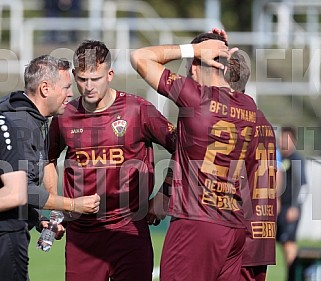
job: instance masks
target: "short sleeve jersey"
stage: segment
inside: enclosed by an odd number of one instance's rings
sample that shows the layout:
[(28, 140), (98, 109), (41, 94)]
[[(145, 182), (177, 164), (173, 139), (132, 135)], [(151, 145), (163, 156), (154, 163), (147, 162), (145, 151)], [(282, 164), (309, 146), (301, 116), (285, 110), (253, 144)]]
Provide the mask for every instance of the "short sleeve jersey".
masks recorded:
[(246, 160), (246, 166), (248, 178), (245, 177), (242, 183), (242, 196), (244, 204), (244, 215), (247, 228), (247, 235), (243, 255), (243, 266), (270, 265), (275, 263), (275, 244), (277, 207), (276, 204), (276, 171), (277, 167), (276, 156), (276, 144), (274, 130), (272, 126), (259, 109), (257, 112), (257, 123), (254, 138), (249, 147), (250, 151), (254, 153), (254, 157), (248, 157)]
[(138, 220), (145, 218), (147, 211), (148, 199), (152, 191), (154, 183), (154, 163), (152, 147), (153, 142), (161, 145), (171, 152), (175, 150), (175, 127), (150, 103), (140, 97), (122, 92), (117, 91), (114, 103), (107, 109), (100, 112), (90, 113), (85, 111), (81, 98), (76, 99), (69, 103), (64, 114), (58, 117), (53, 118), (50, 128), (50, 137), (49, 160), (52, 161), (58, 158), (62, 150), (67, 146), (64, 167), (64, 195), (68, 197), (78, 197), (98, 193), (101, 198), (100, 210), (98, 214), (92, 215), (82, 215), (75, 219), (74, 215), (72, 221), (74, 227), (79, 227), (88, 231), (95, 231), (100, 228), (107, 228), (111, 229), (120, 227), (134, 219)]
[(174, 217), (205, 221), (237, 228), (244, 228), (239, 185), (240, 184), (239, 175), (241, 164), (246, 157), (248, 144), (252, 138), (256, 121), (256, 105), (252, 98), (244, 94), (236, 92), (230, 92), (229, 88), (202, 86), (192, 79), (175, 74), (166, 68), (161, 77), (158, 88), (158, 92), (175, 102), (179, 109), (177, 129), (177, 147), (175, 155), (174, 178), (173, 182), (172, 195), (169, 212)]
[[(19, 159), (23, 159), (22, 153), (18, 145), (17, 139), (18, 137), (11, 124), (10, 120), (4, 116), (5, 115), (0, 114), (0, 152), (1, 150), (0, 159), (0, 175), (20, 170), (21, 170), (19, 166)], [(15, 208), (4, 212), (0, 212), (0, 231), (14, 231), (22, 229), (25, 227), (25, 222), (22, 220), (18, 220), (19, 216), (18, 208)], [(0, 188), (3, 188), (3, 184), (0, 180)]]

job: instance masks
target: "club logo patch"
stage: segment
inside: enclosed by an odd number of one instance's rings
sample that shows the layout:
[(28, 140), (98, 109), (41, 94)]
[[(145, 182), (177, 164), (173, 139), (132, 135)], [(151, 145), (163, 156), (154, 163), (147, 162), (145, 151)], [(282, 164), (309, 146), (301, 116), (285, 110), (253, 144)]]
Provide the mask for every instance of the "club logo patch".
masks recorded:
[(116, 136), (120, 137), (124, 136), (125, 133), (127, 128), (127, 121), (120, 119), (120, 117), (117, 117), (117, 120), (112, 123), (112, 127), (114, 132)]

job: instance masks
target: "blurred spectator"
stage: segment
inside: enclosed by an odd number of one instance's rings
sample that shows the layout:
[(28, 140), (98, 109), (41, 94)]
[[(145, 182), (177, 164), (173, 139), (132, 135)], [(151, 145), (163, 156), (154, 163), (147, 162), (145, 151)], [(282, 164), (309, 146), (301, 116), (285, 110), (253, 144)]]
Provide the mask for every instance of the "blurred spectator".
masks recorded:
[[(44, 6), (45, 16), (49, 18), (62, 17), (80, 17), (81, 13), (81, 0), (44, 0)], [(61, 31), (51, 30), (48, 35), (47, 41), (52, 43), (55, 42), (65, 42), (67, 41), (76, 42), (78, 38), (78, 31), (72, 30), (67, 33), (67, 34)]]
[(301, 191), (307, 188), (307, 184), (305, 170), (305, 162), (304, 158), (296, 149), (296, 130), (292, 127), (282, 127), (279, 139), (279, 147), (282, 157), (282, 167), (284, 171), (284, 179), (282, 193), (280, 196), (280, 202), (281, 206), (277, 221), (277, 240), (282, 244), (288, 270), (288, 281), (292, 281), (295, 280), (295, 260), (297, 253), (296, 233), (301, 214), (301, 207), (304, 200), (303, 194), (307, 193)]

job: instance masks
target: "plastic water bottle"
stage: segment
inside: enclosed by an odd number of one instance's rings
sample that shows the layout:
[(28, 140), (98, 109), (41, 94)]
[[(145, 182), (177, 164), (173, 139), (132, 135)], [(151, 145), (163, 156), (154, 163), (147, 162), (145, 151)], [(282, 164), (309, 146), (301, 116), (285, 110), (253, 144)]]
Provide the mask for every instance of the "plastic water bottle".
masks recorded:
[(37, 242), (37, 248), (38, 248), (46, 252), (50, 250), (55, 238), (55, 236), (58, 230), (58, 224), (62, 222), (64, 218), (63, 212), (54, 210), (50, 212), (50, 220), (48, 226), (48, 228), (43, 228), (43, 229), (39, 238)]

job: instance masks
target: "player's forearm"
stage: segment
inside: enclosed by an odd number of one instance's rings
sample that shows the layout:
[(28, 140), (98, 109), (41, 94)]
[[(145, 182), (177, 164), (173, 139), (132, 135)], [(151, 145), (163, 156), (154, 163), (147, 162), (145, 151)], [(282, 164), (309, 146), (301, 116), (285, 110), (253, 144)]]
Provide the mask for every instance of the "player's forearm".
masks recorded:
[(56, 167), (56, 163), (52, 162), (48, 164), (47, 164), (44, 169), (44, 173), (43, 184), (45, 188), (50, 194), (57, 195), (58, 193), (58, 173)]
[(73, 211), (75, 210), (75, 206), (74, 199), (50, 194), (48, 198), (48, 199), (43, 207), (43, 209), (52, 210), (56, 210), (65, 211), (70, 212), (68, 211)]
[(0, 212), (6, 211), (10, 209), (15, 208), (22, 205), (25, 205), (27, 201), (27, 197), (25, 193), (24, 195), (23, 192), (14, 192), (7, 187), (4, 187), (0, 189)]
[(151, 61), (161, 65), (164, 65), (169, 62), (175, 60), (181, 59), (181, 51), (179, 45), (161, 45), (159, 46), (151, 46), (142, 48), (135, 50), (131, 53), (131, 61), (133, 65), (134, 69), (139, 70), (139, 68), (144, 61)]
[(5, 211), (27, 203), (27, 182), (26, 173), (23, 171), (16, 171), (8, 173), (0, 175), (3, 186), (0, 190), (0, 211)]
[(162, 45), (160, 46), (155, 46), (147, 47), (135, 50), (131, 54), (131, 63), (133, 67), (148, 84), (157, 91), (159, 81), (164, 70), (164, 65), (172, 60), (176, 60), (181, 58), (181, 54), (180, 49), (178, 45)]

